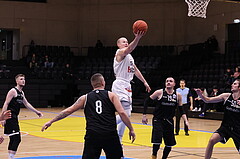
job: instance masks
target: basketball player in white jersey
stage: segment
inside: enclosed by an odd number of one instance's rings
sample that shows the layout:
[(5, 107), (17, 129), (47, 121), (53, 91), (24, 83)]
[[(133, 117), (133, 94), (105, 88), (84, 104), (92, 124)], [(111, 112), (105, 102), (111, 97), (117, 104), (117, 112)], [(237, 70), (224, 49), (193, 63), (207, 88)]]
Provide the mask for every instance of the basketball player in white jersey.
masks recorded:
[[(128, 40), (124, 37), (119, 38), (117, 41), (117, 45), (119, 49), (117, 50), (115, 55), (114, 60), (113, 66), (116, 79), (113, 83), (112, 88), (112, 92), (116, 93), (119, 97), (119, 101), (120, 100), (123, 107), (128, 116), (130, 117), (132, 108), (132, 91), (130, 82), (133, 78), (135, 74), (137, 78), (143, 82), (147, 92), (151, 92), (151, 89), (147, 82), (139, 70), (134, 63), (134, 60), (130, 53), (135, 49), (141, 37), (146, 33), (142, 31), (138, 31), (136, 34), (134, 33), (135, 37), (133, 41), (129, 44), (128, 45)], [(118, 133), (120, 141), (121, 142), (126, 127), (119, 116), (120, 115), (117, 115)]]

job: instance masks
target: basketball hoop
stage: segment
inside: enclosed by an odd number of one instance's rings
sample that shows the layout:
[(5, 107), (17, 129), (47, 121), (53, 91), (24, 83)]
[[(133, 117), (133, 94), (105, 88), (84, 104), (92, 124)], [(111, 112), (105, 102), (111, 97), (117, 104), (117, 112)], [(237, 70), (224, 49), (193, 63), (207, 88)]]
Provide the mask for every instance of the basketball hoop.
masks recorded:
[(185, 1), (188, 5), (188, 16), (193, 16), (197, 17), (206, 18), (206, 11), (208, 4), (211, 1), (209, 0), (185, 0)]

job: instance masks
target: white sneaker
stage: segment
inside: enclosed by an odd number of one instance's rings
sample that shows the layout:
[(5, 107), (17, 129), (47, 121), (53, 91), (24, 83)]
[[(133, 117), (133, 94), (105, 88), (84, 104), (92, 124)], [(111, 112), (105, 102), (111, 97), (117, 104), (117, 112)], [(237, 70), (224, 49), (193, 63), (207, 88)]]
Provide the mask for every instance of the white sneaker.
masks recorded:
[(201, 111), (201, 108), (199, 108), (198, 111)]
[(197, 107), (196, 107), (191, 111), (197, 111)]

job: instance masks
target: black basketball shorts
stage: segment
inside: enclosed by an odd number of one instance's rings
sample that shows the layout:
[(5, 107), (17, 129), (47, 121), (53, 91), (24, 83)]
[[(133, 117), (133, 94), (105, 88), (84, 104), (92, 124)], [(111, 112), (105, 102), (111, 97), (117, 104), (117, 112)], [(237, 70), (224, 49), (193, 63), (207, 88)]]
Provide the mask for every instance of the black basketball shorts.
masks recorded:
[(99, 159), (100, 155), (102, 150), (104, 150), (107, 159), (121, 159), (123, 156), (122, 146), (119, 140), (119, 138), (117, 132), (117, 131), (107, 135), (101, 135), (94, 132), (87, 131), (86, 136), (85, 134), (85, 139), (83, 155), (82, 159)]
[(239, 153), (240, 153), (240, 128), (228, 126), (225, 126), (221, 125), (220, 128), (215, 131), (215, 133), (217, 133), (224, 139), (220, 141), (220, 142), (224, 144), (230, 139), (228, 138), (232, 138), (234, 142), (236, 148)]
[(175, 146), (176, 144), (176, 142), (174, 134), (174, 125), (173, 120), (163, 119), (158, 120), (153, 118), (152, 123), (153, 126), (152, 131), (152, 137), (151, 142), (154, 144), (161, 144), (163, 138), (165, 145), (170, 147), (171, 146)]
[(9, 118), (11, 119), (7, 119), (5, 124), (4, 127), (4, 134), (9, 135), (13, 135), (17, 133), (19, 134), (20, 130), (19, 126), (18, 119), (14, 118)]

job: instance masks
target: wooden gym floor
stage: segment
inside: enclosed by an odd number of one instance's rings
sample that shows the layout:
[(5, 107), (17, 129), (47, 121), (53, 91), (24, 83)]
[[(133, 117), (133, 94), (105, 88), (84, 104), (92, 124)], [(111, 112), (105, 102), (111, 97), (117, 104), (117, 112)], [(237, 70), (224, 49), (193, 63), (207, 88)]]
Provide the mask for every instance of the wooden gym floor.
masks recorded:
[[(73, 115), (55, 123), (45, 132), (41, 132), (40, 130), (43, 124), (58, 114), (64, 108), (44, 108), (38, 109), (44, 113), (44, 117), (39, 118), (32, 112), (23, 108), (19, 116), (22, 135), (22, 141), (15, 157), (23, 159), (40, 158), (43, 156), (50, 156), (44, 158), (46, 159), (52, 156), (57, 159), (67, 155), (70, 156), (76, 155), (81, 157), (83, 148), (83, 139), (85, 132), (85, 123), (83, 110), (76, 111)], [(180, 135), (176, 136), (177, 144), (172, 150), (168, 158), (177, 159), (197, 159), (204, 158), (204, 153), (208, 140), (213, 132), (219, 127), (221, 121), (215, 120), (208, 120), (204, 119), (190, 118), (190, 136), (185, 136), (183, 130), (180, 131)], [(133, 113), (131, 119), (137, 136), (136, 140), (132, 145), (128, 139), (128, 130), (126, 129), (124, 138), (123, 139), (124, 154), (126, 158), (137, 159), (149, 159), (151, 155), (151, 145), (150, 141), (151, 135), (151, 121), (152, 115), (148, 115), (149, 121), (149, 125), (141, 125), (141, 119), (142, 115), (138, 113)], [(234, 146), (232, 139), (225, 145), (219, 143), (215, 146), (212, 158), (215, 159), (235, 159), (240, 158), (240, 156)], [(5, 140), (0, 146), (0, 159), (7, 159), (7, 153), (8, 137), (4, 136)], [(163, 144), (158, 153), (159, 158), (161, 158)], [(1, 135), (3, 135), (3, 128), (1, 128)], [(101, 156), (105, 156), (103, 152)]]

